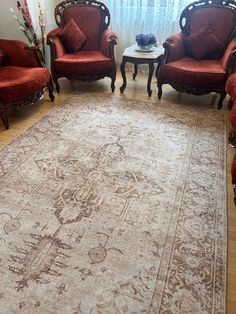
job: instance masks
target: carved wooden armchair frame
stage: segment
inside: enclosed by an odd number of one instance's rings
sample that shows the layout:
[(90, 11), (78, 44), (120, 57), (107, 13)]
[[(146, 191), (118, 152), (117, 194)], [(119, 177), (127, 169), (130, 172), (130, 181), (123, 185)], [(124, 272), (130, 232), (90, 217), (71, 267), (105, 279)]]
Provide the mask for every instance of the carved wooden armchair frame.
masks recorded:
[[(49, 93), (49, 97), (53, 103), (55, 97), (53, 91), (54, 88), (52, 78), (50, 73), (48, 71), (49, 75), (49, 79), (45, 84), (41, 85), (40, 89), (30, 94), (30, 92), (26, 97), (9, 102), (5, 102), (0, 96), (0, 117), (6, 129), (9, 129), (8, 110), (13, 107), (22, 107), (26, 105), (32, 104), (36, 102), (43, 97), (44, 91), (46, 87)], [(42, 68), (47, 67), (43, 63), (39, 57), (39, 53), (35, 47), (30, 47), (23, 42), (12, 40), (4, 40), (10, 42), (13, 47), (16, 43), (21, 43), (16, 47), (19, 59), (19, 63), (20, 63), (22, 67), (32, 67), (27, 64), (33, 60), (37, 65), (37, 67)], [(21, 60), (22, 52), (24, 55), (24, 50), (30, 52), (26, 61), (23, 57)], [(11, 71), (11, 67), (9, 67), (9, 72)], [(6, 64), (6, 68), (8, 67)]]
[(199, 95), (207, 94), (213, 92), (220, 93), (220, 98), (218, 102), (217, 108), (220, 109), (223, 101), (226, 96), (225, 88), (225, 84), (221, 86), (217, 86), (211, 85), (204, 87), (199, 87), (190, 84), (186, 85), (180, 85), (175, 82), (162, 77), (161, 74), (163, 66), (168, 62), (168, 58), (170, 54), (171, 50), (175, 49), (175, 46), (178, 45), (180, 40), (183, 40), (183, 37), (189, 36), (190, 32), (190, 21), (192, 14), (198, 10), (205, 8), (226, 8), (231, 10), (235, 12), (235, 26), (231, 34), (226, 43), (222, 53), (222, 57), (226, 49), (230, 43), (234, 40), (234, 47), (230, 56), (227, 64), (226, 75), (228, 77), (234, 70), (234, 65), (236, 57), (236, 3), (234, 0), (200, 0), (188, 5), (183, 11), (180, 17), (179, 24), (182, 33), (178, 33), (179, 38), (171, 38), (171, 36), (164, 42), (163, 46), (165, 50), (164, 55), (162, 61), (158, 70), (158, 76), (159, 78), (157, 83), (158, 91), (158, 98), (160, 99), (162, 95), (162, 84), (170, 84), (173, 88), (179, 92), (184, 92), (188, 94)]
[[(74, 79), (82, 81), (87, 81), (92, 82), (101, 79), (105, 77), (110, 77), (112, 81), (111, 82), (111, 88), (113, 92), (115, 90), (116, 70), (116, 66), (114, 50), (114, 46), (117, 45), (117, 37), (113, 36), (114, 33), (108, 30), (110, 23), (110, 15), (109, 10), (106, 5), (99, 1), (93, 0), (65, 0), (57, 5), (54, 12), (55, 19), (58, 29), (55, 30), (49, 33), (47, 37), (47, 44), (50, 45), (51, 61), (51, 70), (54, 83), (55, 83), (57, 92), (60, 92), (60, 87), (58, 82), (58, 78), (62, 77), (66, 77), (69, 79)], [(105, 38), (109, 47), (109, 51), (112, 62), (112, 69), (109, 71), (97, 74), (81, 75), (72, 74), (66, 73), (62, 74), (57, 72), (55, 68), (54, 62), (56, 58), (56, 49), (54, 41), (57, 35), (66, 24), (64, 17), (64, 10), (71, 6), (89, 7), (93, 7), (100, 11), (101, 16), (101, 20), (99, 32), (99, 42), (101, 46), (105, 30), (107, 32)]]

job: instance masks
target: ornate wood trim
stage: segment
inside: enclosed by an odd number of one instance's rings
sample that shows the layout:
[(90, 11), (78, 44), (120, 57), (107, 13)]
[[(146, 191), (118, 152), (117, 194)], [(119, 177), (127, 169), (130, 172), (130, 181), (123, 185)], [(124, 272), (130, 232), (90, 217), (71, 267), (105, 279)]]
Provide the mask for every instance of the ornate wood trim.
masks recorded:
[(189, 35), (190, 29), (190, 19), (192, 14), (198, 10), (204, 8), (210, 8), (208, 7), (217, 8), (227, 8), (234, 11), (236, 10), (236, 2), (233, 0), (199, 0), (201, 1), (197, 1), (190, 4), (185, 8), (181, 14), (179, 22), (180, 28), (186, 35)]
[(6, 129), (9, 129), (9, 124), (7, 112), (10, 108), (14, 107), (18, 107), (18, 106), (22, 107), (26, 105), (35, 103), (36, 102), (43, 97), (45, 87), (46, 88), (48, 88), (49, 92), (49, 96), (52, 102), (54, 101), (55, 97), (53, 93), (53, 83), (51, 78), (48, 83), (39, 90), (30, 95), (29, 95), (26, 97), (11, 103), (4, 103), (0, 98), (0, 116)]
[(167, 84), (171, 85), (174, 89), (181, 93), (185, 93), (195, 95), (204, 95), (213, 92), (219, 93), (220, 94), (220, 98), (217, 105), (217, 109), (221, 109), (222, 107), (223, 101), (225, 98), (227, 94), (225, 90), (224, 86), (207, 86), (207, 88), (199, 87), (192, 85), (179, 85), (172, 81), (161, 78), (159, 78), (158, 83), (158, 96), (160, 100), (162, 93), (162, 86), (163, 84)]
[(99, 37), (100, 41), (99, 42), (101, 41), (101, 37), (104, 31), (104, 30), (108, 28), (110, 24), (110, 14), (108, 9), (105, 4), (99, 1), (95, 0), (65, 0), (57, 5), (54, 12), (55, 20), (58, 26), (62, 28), (65, 26), (64, 13), (65, 9), (72, 6), (89, 7), (93, 7), (97, 9), (100, 13), (102, 18), (101, 17), (101, 22), (99, 32)]
[(75, 5), (77, 6), (92, 7), (90, 6), (97, 8), (100, 12), (101, 14), (104, 18), (104, 24), (107, 29), (110, 24), (110, 14), (108, 9), (105, 4), (99, 1), (93, 0), (65, 0), (57, 5), (54, 12), (55, 20), (58, 26), (60, 27), (64, 27), (65, 23), (64, 19), (63, 18), (64, 10), (68, 7)]

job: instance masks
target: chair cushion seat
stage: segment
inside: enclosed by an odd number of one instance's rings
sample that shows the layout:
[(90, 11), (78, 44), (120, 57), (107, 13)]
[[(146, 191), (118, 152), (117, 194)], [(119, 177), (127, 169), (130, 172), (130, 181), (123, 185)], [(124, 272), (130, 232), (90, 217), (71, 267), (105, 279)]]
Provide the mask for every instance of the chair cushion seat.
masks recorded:
[(233, 101), (233, 103), (236, 99), (236, 73), (235, 73), (231, 75), (230, 75), (228, 79), (227, 78), (226, 87), (226, 91), (230, 96)]
[(44, 68), (33, 68), (10, 66), (0, 68), (0, 99), (5, 103), (9, 103), (17, 101), (33, 94), (41, 89), (46, 86), (50, 79), (50, 75), (48, 70)]
[(197, 87), (220, 86), (225, 84), (226, 78), (226, 73), (221, 65), (221, 61), (217, 60), (198, 60), (191, 58), (184, 58), (179, 60), (167, 63), (163, 65), (162, 73), (162, 77), (168, 81), (172, 81), (180, 85), (193, 85)]
[(110, 71), (112, 67), (112, 60), (108, 58), (98, 51), (80, 51), (77, 53), (71, 54), (67, 54), (55, 60), (55, 68), (57, 73), (76, 75), (84, 75), (104, 73)]

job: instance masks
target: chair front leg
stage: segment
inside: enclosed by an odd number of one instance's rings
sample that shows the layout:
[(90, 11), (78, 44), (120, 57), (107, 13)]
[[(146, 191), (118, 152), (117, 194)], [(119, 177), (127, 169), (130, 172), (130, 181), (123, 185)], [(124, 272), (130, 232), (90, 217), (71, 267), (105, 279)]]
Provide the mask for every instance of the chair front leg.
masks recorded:
[(3, 123), (6, 129), (9, 129), (9, 122), (7, 113), (7, 109), (3, 103), (0, 107), (0, 115)]
[(225, 91), (222, 91), (220, 94), (220, 98), (217, 105), (217, 109), (220, 110), (222, 108), (223, 102), (227, 94)]
[(51, 78), (48, 83), (47, 87), (49, 92), (49, 98), (50, 98), (53, 103), (55, 99), (54, 93), (53, 95), (54, 87), (53, 82), (52, 78)]
[(60, 86), (58, 82), (58, 77), (56, 75), (52, 74), (53, 76), (53, 81), (56, 87), (57, 94), (58, 93), (60, 93)]
[(115, 91), (115, 87), (116, 75), (116, 66), (114, 66), (112, 71), (111, 78), (111, 89), (113, 93)]

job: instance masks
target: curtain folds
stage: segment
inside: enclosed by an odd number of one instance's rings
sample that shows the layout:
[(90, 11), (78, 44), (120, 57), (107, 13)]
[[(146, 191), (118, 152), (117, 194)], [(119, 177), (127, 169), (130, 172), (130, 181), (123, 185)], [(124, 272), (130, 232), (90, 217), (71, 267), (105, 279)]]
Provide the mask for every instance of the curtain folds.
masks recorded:
[(124, 48), (134, 43), (136, 34), (143, 33), (153, 33), (156, 37), (158, 42), (161, 44), (167, 36), (179, 30), (179, 18), (181, 13), (186, 6), (193, 1), (185, 0), (113, 0), (104, 0), (103, 2), (106, 4), (110, 11), (111, 15), (111, 29), (117, 33), (120, 38), (120, 43), (116, 50), (117, 54), (117, 61), (120, 62)]

